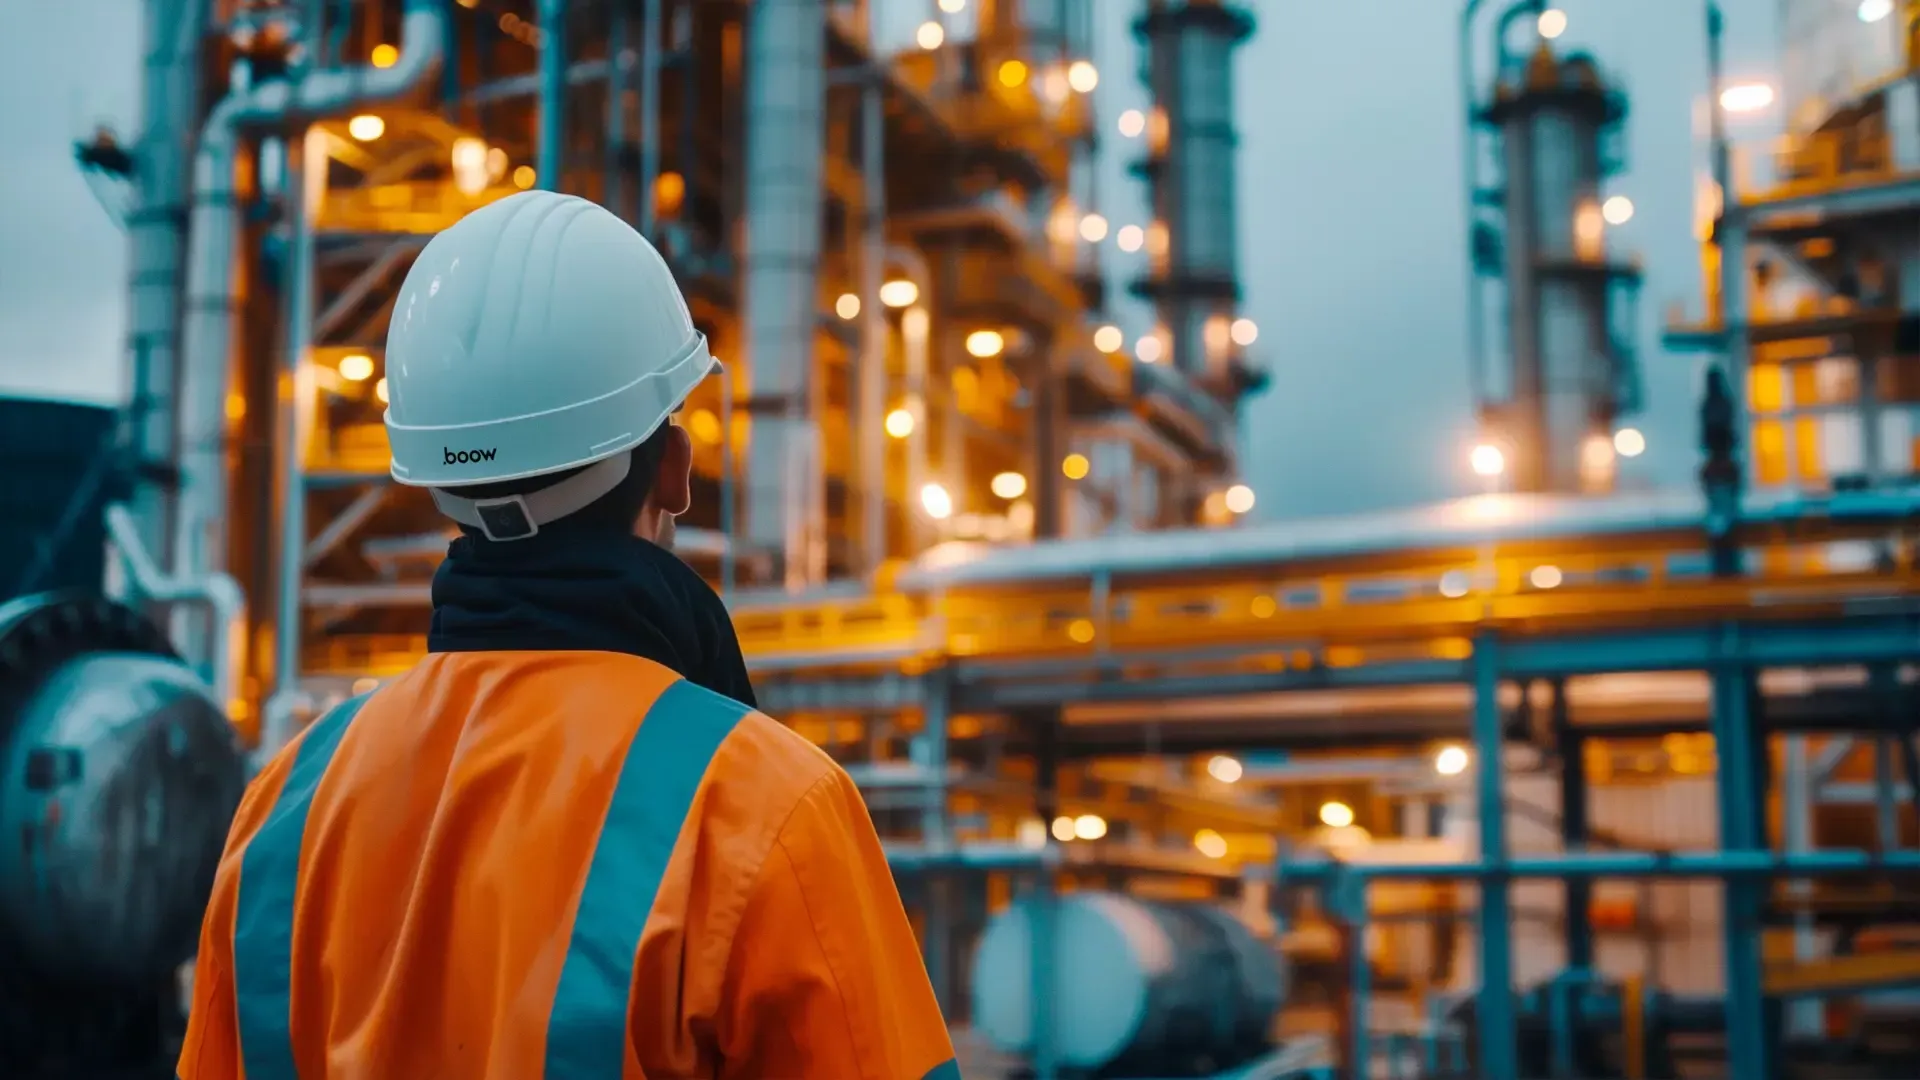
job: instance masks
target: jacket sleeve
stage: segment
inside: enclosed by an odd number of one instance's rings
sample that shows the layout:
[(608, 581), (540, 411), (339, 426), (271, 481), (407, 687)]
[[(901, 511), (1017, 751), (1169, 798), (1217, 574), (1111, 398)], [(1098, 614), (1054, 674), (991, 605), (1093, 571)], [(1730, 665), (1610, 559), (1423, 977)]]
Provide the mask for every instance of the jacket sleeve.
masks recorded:
[(835, 767), (806, 793), (780, 832), (749, 893), (731, 950), (716, 1027), (724, 1080), (777, 1077), (787, 1080), (959, 1080), (950, 1039), (866, 807), (844, 772)]

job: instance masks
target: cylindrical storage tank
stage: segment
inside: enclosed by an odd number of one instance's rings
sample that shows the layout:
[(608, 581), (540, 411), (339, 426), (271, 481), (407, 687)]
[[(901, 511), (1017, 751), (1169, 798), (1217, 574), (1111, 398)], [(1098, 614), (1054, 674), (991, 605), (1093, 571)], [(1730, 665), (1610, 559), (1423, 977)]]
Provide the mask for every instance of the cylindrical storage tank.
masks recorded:
[(49, 989), (92, 992), (169, 983), (176, 968), (191, 957), (224, 842), (245, 783), (244, 759), (229, 722), (200, 680), (171, 653), (159, 632), (133, 611), (95, 596), (50, 594), (26, 597), (0, 607), (0, 837), (0, 1010), (32, 1010)]
[[(1271, 1026), (1285, 995), (1281, 958), (1227, 913), (1206, 905), (1151, 902), (1111, 893), (1075, 893), (1053, 902), (1051, 944), (1053, 979), (1051, 1041), (1059, 1066), (1106, 1077), (1203, 1076), (1231, 1068), (1269, 1049)], [(974, 956), (971, 987), (974, 1025), (1002, 1053), (1030, 1056), (1034, 1048), (1034, 901), (1014, 905), (990, 922)]]
[(118, 416), (114, 410), (97, 406), (37, 399), (0, 398), (0, 470), (7, 478), (0, 486), (0, 602), (24, 593), (68, 589), (99, 590), (104, 582), (106, 541), (103, 510), (121, 479), (108, 456)]

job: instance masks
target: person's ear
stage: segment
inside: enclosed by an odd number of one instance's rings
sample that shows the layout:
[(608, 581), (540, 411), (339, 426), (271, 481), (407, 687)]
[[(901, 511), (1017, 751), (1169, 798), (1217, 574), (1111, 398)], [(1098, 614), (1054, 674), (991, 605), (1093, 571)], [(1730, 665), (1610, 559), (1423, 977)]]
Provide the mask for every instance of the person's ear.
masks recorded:
[(688, 511), (691, 501), (691, 484), (692, 450), (690, 438), (684, 429), (675, 424), (668, 427), (666, 446), (660, 460), (652, 491), (654, 503), (662, 513), (678, 517)]

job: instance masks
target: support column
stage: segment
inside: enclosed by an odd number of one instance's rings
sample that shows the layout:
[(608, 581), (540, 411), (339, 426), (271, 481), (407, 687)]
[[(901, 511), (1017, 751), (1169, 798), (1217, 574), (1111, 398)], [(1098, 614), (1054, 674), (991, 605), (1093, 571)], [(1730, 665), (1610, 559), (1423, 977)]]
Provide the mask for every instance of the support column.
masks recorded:
[[(948, 739), (949, 695), (945, 670), (937, 670), (924, 676), (925, 698), (917, 761), (930, 775), (922, 794), (921, 841), (929, 851), (946, 848), (952, 841), (948, 805)], [(925, 876), (923, 955), (929, 977), (944, 1016), (952, 1013), (951, 959), (953, 953), (952, 900), (953, 887), (948, 873), (938, 870)]]
[[(1712, 727), (1718, 763), (1718, 804), (1722, 851), (1749, 852), (1767, 847), (1761, 827), (1762, 792), (1758, 789), (1758, 741), (1751, 713), (1750, 674), (1736, 657), (1740, 646), (1739, 628), (1731, 623), (1722, 629), (1722, 652), (1729, 657), (1713, 669)], [(1774, 1080), (1773, 1035), (1768, 1029), (1762, 984), (1761, 913), (1766, 886), (1765, 880), (1744, 875), (1723, 880), (1723, 943), (1726, 969), (1725, 1006), (1729, 1073), (1744, 1080)]]
[[(1551, 721), (1561, 762), (1562, 782), (1562, 849), (1571, 853), (1584, 851), (1590, 840), (1588, 791), (1584, 765), (1584, 738), (1573, 729), (1570, 722), (1565, 680), (1559, 679), (1551, 683)], [(1594, 962), (1594, 945), (1590, 914), (1593, 885), (1589, 878), (1574, 878), (1565, 883), (1565, 931), (1566, 965), (1571, 970), (1591, 970)]]
[[(1029, 1062), (1033, 1080), (1057, 1080), (1054, 1034), (1055, 970), (1056, 949), (1054, 927), (1056, 883), (1052, 869), (1042, 869), (1037, 873), (1030, 902), (1033, 957), (1032, 968), (1033, 1038)], [(1036, 810), (1049, 827), (1058, 814), (1057, 769), (1058, 710), (1049, 709), (1030, 712), (1025, 717), (1034, 746), (1036, 766)]]
[(541, 37), (539, 59), (540, 91), (537, 139), (537, 183), (541, 189), (557, 192), (563, 190), (566, 96), (566, 50), (567, 0), (540, 0), (538, 14)]
[(1479, 858), (1492, 872), (1481, 882), (1477, 926), (1480, 985), (1476, 1009), (1479, 1080), (1517, 1080), (1517, 1027), (1513, 983), (1511, 888), (1503, 872), (1507, 855), (1506, 822), (1503, 795), (1503, 725), (1498, 697), (1499, 663), (1497, 639), (1484, 632), (1475, 640), (1473, 662), (1475, 694), (1472, 728), (1477, 774), (1477, 810), (1479, 822)]

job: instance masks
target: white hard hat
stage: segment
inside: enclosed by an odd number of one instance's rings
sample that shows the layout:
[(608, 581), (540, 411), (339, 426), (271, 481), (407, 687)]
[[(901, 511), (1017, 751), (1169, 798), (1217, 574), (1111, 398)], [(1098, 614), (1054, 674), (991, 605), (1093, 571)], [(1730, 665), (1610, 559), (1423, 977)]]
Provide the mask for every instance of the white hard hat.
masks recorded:
[[(542, 190), (516, 194), (474, 212), (433, 238), (411, 267), (396, 302), (387, 339), (386, 370), (389, 404), (385, 416), (396, 482), (430, 488), (442, 512), (499, 540), (531, 536), (543, 525), (580, 509), (616, 487), (629, 469), (630, 450), (652, 435), (716, 366), (664, 261), (649, 242), (616, 216), (587, 200)], [(469, 499), (439, 489), (536, 477), (583, 466), (592, 468), (530, 494), (499, 499)]]

